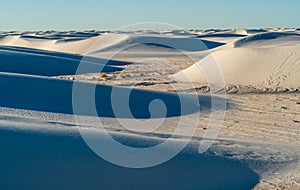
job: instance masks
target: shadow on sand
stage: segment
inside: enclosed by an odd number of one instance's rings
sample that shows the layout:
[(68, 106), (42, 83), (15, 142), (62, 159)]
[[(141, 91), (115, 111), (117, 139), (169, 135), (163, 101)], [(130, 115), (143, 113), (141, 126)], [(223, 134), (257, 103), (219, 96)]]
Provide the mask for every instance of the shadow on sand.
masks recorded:
[[(33, 190), (48, 189), (104, 189), (117, 190), (121, 189), (125, 190), (175, 189), (181, 190), (202, 189), (226, 189), (230, 190), (239, 189), (250, 189), (258, 183), (259, 176), (246, 166), (239, 162), (211, 155), (192, 153), (184, 150), (177, 156), (165, 163), (154, 167), (142, 169), (133, 169), (120, 167), (109, 163), (96, 155), (90, 150), (78, 134), (63, 134), (18, 131), (0, 129), (0, 160), (1, 164), (0, 177), (0, 187), (2, 190), (29, 189)], [(128, 139), (136, 143), (140, 143), (135, 139)]]
[[(0, 73), (0, 89), (4, 89), (0, 94), (0, 106), (4, 107), (42, 111), (69, 114), (73, 114), (72, 93), (73, 81), (49, 78)], [(211, 108), (211, 96), (205, 96), (185, 95), (180, 99), (178, 95), (174, 93), (167, 93), (147, 90), (133, 89), (130, 93), (130, 88), (125, 88), (115, 87), (115, 91), (117, 88), (118, 98), (113, 101), (117, 101), (117, 105), (121, 105), (122, 102), (129, 102), (129, 106), (133, 116), (136, 118), (150, 118), (151, 114), (149, 110), (150, 101), (158, 99), (165, 103), (167, 112), (155, 115), (152, 115), (152, 118), (171, 117), (195, 113), (204, 110)], [(91, 113), (90, 106), (85, 104), (93, 94), (85, 93), (94, 89), (95, 89), (95, 104), (98, 115), (102, 117), (115, 117), (112, 105), (111, 95), (112, 91), (112, 86), (101, 85), (97, 85), (89, 83), (80, 82), (76, 82), (77, 87), (81, 90), (73, 93), (79, 93), (78, 103), (77, 107), (81, 106), (79, 110), (75, 114), (80, 115), (97, 116)], [(125, 111), (118, 114), (118, 117), (123, 118), (131, 118), (131, 115)], [(221, 107), (225, 100), (221, 98), (216, 98), (215, 101), (220, 101)], [(123, 98), (129, 93), (131, 94), (129, 100)], [(185, 109), (180, 108), (183, 101), (185, 105)], [(114, 109), (122, 110), (124, 107), (120, 106)], [(158, 114), (160, 110), (156, 110)], [(198, 102), (195, 102), (195, 97)]]
[[(79, 55), (47, 51), (20, 47), (16, 47), (0, 46), (0, 72), (6, 72), (44, 76), (72, 75), (76, 74), (76, 72), (79, 65), (83, 57)], [(85, 57), (85, 72), (78, 72), (77, 74), (93, 73), (102, 69), (103, 72), (109, 72), (120, 71), (123, 69), (115, 66), (127, 65), (131, 63), (122, 61), (110, 60), (108, 61), (104, 59), (98, 58), (89, 57)]]

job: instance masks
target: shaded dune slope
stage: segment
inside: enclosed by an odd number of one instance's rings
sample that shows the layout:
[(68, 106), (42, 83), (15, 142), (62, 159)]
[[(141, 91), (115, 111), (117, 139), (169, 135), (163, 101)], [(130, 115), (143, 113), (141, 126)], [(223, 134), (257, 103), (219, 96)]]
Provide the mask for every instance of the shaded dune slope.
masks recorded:
[[(82, 60), (82, 56), (72, 54), (52, 52), (48, 51), (17, 47), (10, 47), (0, 46), (0, 72), (8, 72), (25, 74), (45, 76), (69, 75), (73, 75), (76, 73), (78, 66)], [(130, 63), (126, 62), (110, 60), (108, 61), (104, 59), (97, 58), (91, 57), (85, 57), (84, 64), (86, 65), (84, 73), (92, 73), (99, 70), (101, 67), (103, 72), (108, 72), (119, 71), (123, 69), (115, 66), (120, 66), (125, 65)], [(79, 72), (76, 74), (84, 74)]]
[(125, 39), (123, 34), (115, 37), (124, 38), (123, 40), (116, 40), (116, 43), (104, 48), (96, 49), (95, 52), (100, 51), (109, 51), (118, 48), (126, 47), (137, 44), (147, 44), (159, 47), (174, 49), (184, 51), (204, 51), (210, 49), (212, 49), (225, 44), (223, 43), (206, 40), (200, 40), (195, 37), (192, 36), (194, 35), (190, 35), (190, 37), (169, 37), (171, 36), (164, 37), (158, 36), (152, 35), (154, 36), (140, 35), (130, 35), (126, 38)]
[[(0, 106), (5, 107), (60, 113), (69, 114), (73, 114), (72, 89), (74, 82), (81, 89), (80, 93), (88, 92), (90, 88), (95, 88), (95, 103), (98, 116), (107, 117), (115, 117), (112, 107), (111, 98), (112, 86), (98, 85), (87, 83), (64, 80), (22, 75), (14, 75), (2, 73), (0, 76), (0, 88), (7, 89), (0, 94)], [(166, 116), (171, 117), (195, 113), (200, 111), (200, 108), (204, 110), (211, 107), (211, 96), (199, 96), (199, 104), (188, 100), (195, 97), (191, 95), (186, 95), (180, 100), (178, 95), (171, 93), (167, 93), (152, 91), (133, 89), (130, 96), (129, 104), (132, 114), (136, 118), (150, 118), (149, 105), (152, 100), (159, 99), (165, 103), (167, 111)], [(116, 88), (120, 96), (127, 94), (131, 90), (126, 88), (114, 87)], [(75, 114), (90, 115), (90, 110), (83, 109)], [(124, 110), (118, 117), (130, 118), (130, 115)], [(180, 104), (183, 100), (187, 105), (188, 109), (182, 110)], [(84, 98), (89, 98), (89, 94), (82, 94), (82, 102), (85, 102)], [(164, 113), (160, 114), (151, 117), (165, 117)], [(217, 98), (221, 103), (223, 102), (221, 98)], [(121, 99), (117, 101), (122, 101)]]
[[(34, 190), (45, 189), (109, 189), (113, 190), (126, 189), (136, 190), (143, 189), (184, 189), (188, 190), (197, 189), (220, 189), (224, 190), (241, 189), (250, 189), (258, 183), (259, 179), (256, 173), (240, 162), (212, 155), (199, 154), (196, 152), (192, 152), (190, 147), (183, 151), (171, 160), (158, 166), (144, 169), (136, 169), (126, 168), (114, 165), (98, 157), (85, 143), (78, 132), (66, 133), (53, 133), (49, 132), (45, 133), (25, 131), (16, 131), (4, 129), (0, 129), (0, 159), (2, 166), (0, 173), (0, 189), (29, 189)], [(130, 142), (136, 144), (142, 140), (138, 138), (130, 138), (123, 134), (121, 138), (126, 138), (126, 142)]]

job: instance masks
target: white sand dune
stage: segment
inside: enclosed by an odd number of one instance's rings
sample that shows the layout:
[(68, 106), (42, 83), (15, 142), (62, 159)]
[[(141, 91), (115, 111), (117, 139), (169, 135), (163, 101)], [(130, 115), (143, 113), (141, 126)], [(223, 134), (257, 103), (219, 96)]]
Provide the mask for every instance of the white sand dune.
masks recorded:
[[(0, 44), (0, 89), (6, 89), (0, 93), (0, 142), (1, 150), (0, 154), (1, 168), (5, 175), (1, 175), (0, 184), (0, 189), (42, 189), (46, 187), (53, 189), (82, 189), (86, 188), (115, 189), (150, 189), (173, 188), (187, 189), (202, 188), (210, 189), (223, 188), (228, 189), (251, 188), (258, 182), (259, 176), (245, 164), (235, 160), (231, 160), (212, 154), (198, 154), (198, 145), (192, 143), (177, 156), (165, 164), (155, 167), (143, 169), (128, 169), (111, 164), (96, 156), (85, 143), (80, 134), (73, 117), (73, 107), (72, 96), (74, 84), (79, 85), (84, 92), (92, 87), (95, 87), (95, 102), (98, 116), (108, 119), (112, 119), (116, 117), (112, 107), (112, 86), (91, 84), (82, 82), (51, 78), (47, 76), (74, 75), (83, 55), (69, 54), (75, 51), (81, 52), (97, 38), (102, 38), (106, 34), (81, 40), (86, 34), (78, 33), (72, 34), (71, 39), (78, 35), (80, 39), (66, 40), (70, 38), (69, 34), (50, 31), (49, 34), (45, 33), (38, 34), (26, 33), (9, 35), (2, 38)], [(128, 119), (132, 114), (135, 118), (144, 119), (165, 117), (177, 120), (179, 116), (184, 117), (196, 113), (210, 111), (211, 107), (211, 96), (199, 95), (197, 105), (192, 101), (193, 95), (183, 94), (180, 100), (178, 94), (145, 90), (133, 89), (130, 94), (130, 109), (131, 113), (124, 112), (118, 114), (118, 118)], [(195, 43), (191, 39), (182, 37), (162, 38), (151, 35), (140, 35), (114, 34), (105, 39), (97, 51), (103, 51), (116, 46), (120, 47), (129, 40), (132, 44), (150, 42), (156, 48), (171, 48), (169, 47), (160, 47), (161, 40), (169, 46), (176, 46), (189, 51), (201, 50), (195, 44), (189, 48), (189, 42)], [(144, 136), (125, 131), (110, 129), (110, 134), (121, 142), (136, 147), (150, 147), (165, 140), (166, 134), (156, 134)], [(164, 102), (167, 112), (160, 115), (149, 112), (150, 101), (159, 99)], [(86, 58), (89, 62), (85, 63), (90, 64), (84, 73), (93, 72), (98, 70), (99, 65), (106, 63), (104, 59), (92, 57)], [(122, 66), (131, 63), (110, 60), (101, 72), (115, 72), (120, 70)], [(100, 139), (104, 132), (96, 128), (98, 124), (94, 126), (77, 126), (93, 135), (97, 134)], [(131, 90), (127, 88), (115, 87), (121, 100), (123, 94), (127, 94)], [(88, 109), (75, 113), (85, 117), (92, 117)], [(182, 101), (186, 103), (186, 108), (182, 110), (181, 105)], [(205, 41), (213, 46), (218, 43)], [(169, 151), (175, 147), (167, 147), (165, 151)], [(85, 94), (80, 101), (84, 103)], [(215, 101), (224, 99), (216, 97)], [(173, 121), (167, 125), (173, 126)], [(113, 182), (116, 178), (118, 183)]]
[(201, 71), (201, 67), (209, 67), (213, 60), (218, 66), (223, 76), (226, 83), (236, 85), (240, 84), (245, 85), (272, 86), (295, 87), (299, 87), (300, 75), (300, 35), (293, 33), (287, 33), (272, 32), (268, 33), (258, 34), (243, 38), (233, 42), (233, 48), (221, 49), (204, 58), (194, 65), (174, 75), (179, 80), (184, 78), (183, 75), (188, 76), (192, 81), (197, 82), (206, 83), (206, 77)]
[(201, 43), (196, 37), (190, 33), (186, 34), (177, 35), (172, 33), (172, 36), (164, 35), (151, 32), (139, 34), (140, 33), (124, 32), (118, 32), (120, 33), (110, 34), (94, 35), (82, 37), (82, 35), (76, 33), (71, 35), (63, 34), (57, 35), (51, 34), (53, 35), (42, 34), (38, 35), (34, 34), (11, 34), (4, 36), (0, 39), (0, 45), (24, 47), (41, 49), (45, 50), (80, 54), (84, 54), (92, 45), (98, 41), (101, 41), (101, 44), (97, 44), (97, 51), (104, 51), (111, 50), (115, 48), (122, 48), (122, 46), (125, 46), (137, 44), (145, 44), (154, 45), (159, 47), (170, 48), (187, 51), (202, 51), (208, 49), (214, 48), (224, 44), (225, 43), (211, 41), (203, 39)]
[(296, 33), (280, 32), (268, 32), (266, 33), (262, 33), (254, 35), (248, 36), (248, 37), (237, 40), (233, 43), (235, 48), (242, 47), (264, 48), (274, 48), (282, 46), (291, 46), (300, 44), (300, 35)]
[[(83, 89), (95, 88), (95, 98), (98, 115), (104, 117), (115, 117), (112, 108), (111, 97), (112, 86), (102, 85), (96, 85), (89, 83), (84, 83), (66, 80), (35, 76), (23, 75), (11, 73), (0, 73), (0, 88), (7, 89), (0, 94), (0, 106), (13, 108), (33, 110), (69, 114), (73, 114), (72, 105), (72, 88), (75, 83)], [(192, 101), (193, 95), (183, 95), (180, 99), (189, 105), (185, 110), (181, 110), (179, 97), (180, 96), (174, 93), (169, 93), (154, 91), (134, 89), (115, 87), (119, 94), (123, 95), (129, 92), (131, 93), (131, 97), (135, 103), (130, 105), (132, 112), (136, 118), (150, 118), (151, 114), (148, 109), (148, 106), (152, 100), (159, 99), (166, 103), (167, 114), (155, 117), (172, 117), (199, 112), (201, 106), (201, 110), (209, 110), (211, 106), (211, 96), (197, 96), (198, 102)], [(121, 114), (123, 118), (131, 115), (125, 111)], [(215, 97), (214, 101), (222, 101), (222, 98)], [(81, 115), (89, 115), (88, 112), (82, 112)]]
[(0, 38), (0, 44), (7, 46), (14, 46), (32, 48), (54, 51), (70, 53), (77, 54), (84, 54), (87, 50), (94, 42), (95, 38), (101, 37), (100, 33), (90, 32), (92, 33), (84, 32), (74, 32), (70, 34), (70, 32), (59, 32), (51, 31), (49, 32), (40, 32), (34, 33), (30, 32), (26, 33), (14, 33), (2, 34), (2, 38)]
[[(101, 188), (118, 189), (123, 188), (128, 189), (179, 188), (189, 189), (200, 188), (234, 189), (243, 188), (251, 188), (258, 182), (259, 176), (246, 165), (238, 161), (228, 159), (212, 154), (197, 154), (198, 145), (191, 143), (188, 148), (184, 150), (169, 162), (152, 168), (140, 169), (123, 168), (109, 163), (99, 157), (86, 145), (79, 132), (77, 127), (82, 128), (92, 135), (97, 134), (97, 138), (102, 138), (103, 131), (97, 129), (93, 126), (77, 126), (72, 116), (72, 81), (33, 76), (0, 73), (0, 88), (6, 89), (0, 93), (0, 145), (1, 149), (0, 157), (3, 175), (0, 180), (0, 187), (4, 189), (33, 189), (50, 188), (59, 189), (64, 188), (81, 189), (86, 187), (93, 188)], [(131, 110), (136, 118), (150, 118), (148, 107), (151, 100), (158, 99), (164, 101), (168, 111), (167, 118), (201, 111), (198, 107), (190, 102), (189, 109), (184, 111), (180, 110), (180, 101), (175, 94), (135, 89), (131, 92), (134, 102), (131, 106)], [(120, 142), (136, 147), (145, 147), (152, 146), (165, 140), (166, 135), (143, 136), (133, 135), (127, 131), (112, 130), (109, 133)], [(96, 85), (95, 99), (99, 116), (109, 118), (115, 117), (111, 107), (111, 86)], [(210, 109), (210, 96), (200, 96), (201, 108)], [(84, 89), (94, 84), (77, 82)], [(125, 88), (119, 88), (119, 93), (130, 90)], [(88, 112), (81, 112), (82, 116), (90, 116)], [(168, 147), (163, 151), (168, 151), (175, 147)], [(189, 98), (187, 94), (185, 102), (189, 103)], [(112, 183), (113, 179), (118, 179), (118, 183)]]
[[(154, 167), (142, 169), (136, 169), (120, 167), (109, 163), (99, 157), (86, 145), (77, 129), (74, 125), (65, 123), (67, 119), (63, 118), (63, 122), (53, 121), (48, 121), (44, 119), (36, 119), (33, 115), (25, 117), (21, 115), (6, 114), (2, 109), (0, 115), (6, 123), (1, 122), (0, 135), (0, 148), (1, 172), (6, 173), (1, 176), (0, 183), (1, 189), (30, 189), (34, 190), (43, 189), (109, 189), (113, 190), (126, 189), (143, 189), (147, 190), (158, 189), (185, 189), (190, 190), (195, 189), (250, 189), (258, 182), (259, 176), (245, 165), (237, 161), (224, 158), (220, 156), (199, 154), (197, 152), (197, 147), (192, 145), (167, 163)], [(112, 131), (109, 133), (120, 142), (129, 144), (136, 147), (145, 147), (162, 142), (163, 138), (138, 137)], [(97, 134), (98, 139), (102, 137), (100, 132), (91, 130), (92, 135)], [(55, 114), (50, 117), (55, 119)], [(19, 110), (14, 111), (16, 112), (23, 113)], [(29, 128), (37, 128), (34, 130)], [(164, 151), (168, 151), (167, 147)]]
[[(96, 53), (100, 51), (112, 51), (115, 49), (120, 49), (136, 45), (136, 44), (140, 45), (141, 44), (155, 46), (158, 48), (162, 48), (173, 49), (176, 51), (204, 51), (210, 49), (215, 48), (224, 44), (225, 43), (211, 41), (207, 40), (201, 40), (197, 39), (194, 35), (190, 35), (187, 37), (176, 36), (156, 35), (149, 35), (148, 33), (143, 35), (131, 34), (126, 36), (118, 34), (113, 34), (106, 35), (109, 37), (103, 36), (103, 40), (100, 42), (104, 44), (98, 44), (101, 46), (97, 46), (97, 49), (92, 52), (91, 51), (91, 55), (94, 51)], [(110, 42), (109, 45), (106, 41)]]
[[(11, 46), (26, 47), (53, 51), (84, 54), (91, 45), (100, 40), (101, 44), (97, 44), (97, 48), (88, 54), (91, 55), (101, 52), (113, 51), (125, 47), (143, 44), (144, 46), (135, 49), (136, 52), (139, 49), (144, 52), (149, 51), (170, 51), (183, 50), (197, 53), (204, 50), (211, 49), (212, 54), (210, 55), (217, 63), (224, 77), (226, 83), (232, 85), (249, 85), (291, 87), (298, 87), (299, 65), (299, 35), (296, 30), (286, 29), (241, 29), (239, 30), (210, 30), (194, 32), (190, 32), (182, 30), (174, 31), (165, 31), (161, 34), (155, 31), (119, 32), (111, 34), (107, 34), (94, 31), (84, 32), (59, 32), (51, 31), (34, 33), (30, 32), (21, 33), (15, 32), (2, 34), (0, 41), (0, 45)], [(181, 80), (180, 73), (184, 73), (189, 76), (192, 81), (206, 83), (205, 77), (199, 71), (195, 65), (173, 76)], [(11, 64), (3, 67), (2, 71), (20, 70), (20, 68), (7, 68), (14, 66)], [(197, 65), (204, 64), (212, 59), (208, 57), (201, 60)], [(62, 68), (62, 74), (71, 74), (75, 72), (64, 72)], [(199, 43), (198, 38), (202, 40), (203, 44)], [(31, 74), (28, 72), (18, 72), (20, 73)], [(77, 64), (73, 64), (75, 69)]]
[[(15, 73), (36, 75), (45, 76), (71, 75), (75, 74), (82, 58), (82, 56), (71, 54), (47, 51), (27, 48), (18, 47), (0, 46), (0, 72), (10, 72)], [(121, 66), (120, 65), (130, 64), (125, 62), (112, 60), (108, 61), (104, 59), (96, 58), (86, 58), (85, 66), (86, 65), (84, 73), (94, 72), (101, 67), (103, 72), (108, 72), (119, 71), (123, 69), (113, 65)]]
[[(244, 85), (257, 86), (264, 88), (295, 88), (299, 92), (300, 70), (300, 43), (299, 30), (295, 29), (275, 28), (277, 29), (228, 29), (158, 31), (151, 30), (102, 32), (98, 31), (80, 31), (0, 32), (0, 89), (4, 89), (0, 92), (0, 166), (1, 170), (0, 189), (86, 189), (163, 189), (252, 189), (261, 179), (266, 180), (277, 173), (279, 177), (289, 174), (287, 183), (297, 178), (300, 185), (299, 166), (299, 131), (297, 127), (300, 121), (298, 112), (299, 94), (265, 95), (261, 96), (257, 94), (229, 96), (223, 127), (213, 146), (204, 154), (198, 154), (198, 145), (207, 130), (213, 98), (209, 95), (192, 95), (188, 93), (191, 87), (182, 94), (183, 99), (179, 99), (178, 94), (163, 91), (170, 91), (159, 86), (155, 88), (156, 83), (163, 85), (175, 84), (184, 86), (186, 76), (198, 85), (200, 90), (206, 88), (206, 77), (201, 71), (201, 67), (209, 68), (213, 61), (217, 64), (227, 84), (233, 89)], [(194, 137), (185, 149), (171, 160), (159, 166), (142, 169), (128, 169), (111, 164), (98, 157), (85, 143), (79, 131), (84, 130), (93, 135), (97, 134), (102, 140), (103, 130), (98, 129), (100, 123), (90, 123), (78, 126), (74, 120), (72, 96), (74, 84), (84, 89), (79, 103), (85, 104), (86, 91), (94, 88), (96, 115), (86, 110), (75, 113), (87, 119), (97, 115), (107, 121), (118, 118), (127, 119), (133, 116), (140, 119), (165, 118), (165, 125), (152, 133), (139, 133), (130, 131), (118, 126), (109, 126), (107, 130), (118, 141), (131, 146), (144, 148), (156, 145), (171, 136), (180, 117), (188, 117), (201, 112)], [(149, 86), (153, 90), (132, 89), (129, 103), (131, 113), (125, 112), (116, 116), (112, 106), (112, 88), (117, 89), (118, 101), (124, 100), (124, 95), (130, 92), (130, 88), (114, 87), (109, 83), (127, 69), (130, 73), (125, 73), (121, 79), (128, 86), (126, 79), (140, 80), (141, 75), (150, 81), (140, 81), (137, 86), (133, 81), (134, 87)], [(173, 75), (177, 80), (161, 81), (153, 73), (158, 72), (167, 77), (174, 71), (166, 65), (159, 67), (161, 62), (153, 60), (131, 64), (136, 60), (150, 57), (161, 58), (184, 62), (188, 61), (179, 51), (186, 51), (192, 54), (200, 55), (201, 60), (193, 65)], [(136, 47), (124, 52), (125, 57), (120, 56), (117, 60), (107, 60), (103, 57), (92, 57), (93, 53), (97, 55), (113, 52), (129, 45)], [(164, 101), (167, 112), (154, 116), (149, 109), (150, 102), (158, 99)], [(83, 72), (76, 72), (81, 60), (91, 46), (99, 41), (97, 48), (85, 58), (87, 66)], [(90, 82), (77, 81), (75, 74), (81, 74), (83, 80), (92, 75)], [(171, 139), (174, 145), (186, 137), (182, 134)], [(73, 81), (53, 78), (71, 75)], [(182, 110), (180, 101), (184, 101), (189, 109)], [(221, 96), (214, 99), (225, 102)], [(138, 66), (145, 70), (140, 73)], [(191, 100), (198, 98), (197, 104)], [(175, 147), (166, 147), (167, 151)], [(199, 44), (199, 38), (204, 42)], [(100, 75), (99, 67), (103, 69)]]

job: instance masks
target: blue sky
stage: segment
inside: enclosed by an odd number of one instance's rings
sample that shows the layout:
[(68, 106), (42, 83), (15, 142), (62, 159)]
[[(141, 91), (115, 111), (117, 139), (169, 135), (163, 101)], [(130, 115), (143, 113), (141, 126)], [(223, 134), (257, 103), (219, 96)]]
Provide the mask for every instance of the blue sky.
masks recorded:
[(203, 29), (212, 28), (249, 28), (272, 27), (300, 27), (300, 5), (299, 0), (208, 0), (204, 1), (200, 0), (129, 0), (86, 0), (82, 1), (74, 0), (50, 0), (46, 1), (40, 0), (30, 0), (16, 1), (1, 1), (0, 30), (43, 30), (54, 29), (59, 30), (82, 29), (96, 29), (105, 30), (116, 29), (126, 25), (141, 22), (163, 22), (179, 26), (183, 28)]

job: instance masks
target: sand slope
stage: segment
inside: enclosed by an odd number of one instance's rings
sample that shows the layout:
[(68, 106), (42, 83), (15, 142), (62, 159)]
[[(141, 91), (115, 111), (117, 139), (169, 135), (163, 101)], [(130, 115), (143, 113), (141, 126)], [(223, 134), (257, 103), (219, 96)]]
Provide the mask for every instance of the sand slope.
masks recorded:
[(50, 31), (48, 32), (36, 32), (20, 33), (16, 32), (10, 33), (5, 33), (1, 35), (0, 42), (1, 45), (9, 46), (13, 46), (33, 48), (47, 50), (78, 54), (84, 54), (87, 50), (94, 42), (95, 38), (96, 39), (102, 36), (93, 32), (87, 32), (83, 33), (79, 32), (60, 32)]
[[(47, 76), (70, 75), (74, 75), (82, 59), (82, 56), (70, 54), (54, 52), (47, 51), (41, 50), (18, 47), (0, 46), (0, 72), (9, 72), (34, 75)], [(101, 67), (103, 72), (108, 72), (119, 71), (123, 69), (113, 65), (119, 65), (130, 64), (122, 61), (107, 60), (98, 58), (85, 58), (89, 60), (85, 62), (86, 67), (85, 71), (80, 73), (85, 73), (94, 72)]]
[(296, 34), (284, 33), (264, 33), (262, 34), (258, 34), (240, 39), (233, 43), (233, 48), (229, 48), (214, 52), (210, 55), (204, 58), (194, 65), (174, 75), (178, 80), (183, 79), (182, 74), (187, 75), (193, 82), (206, 82), (205, 76), (201, 72), (201, 67), (208, 66), (214, 60), (224, 77), (224, 81), (228, 84), (236, 85), (240, 84), (245, 85), (270, 86), (299, 87), (300, 75), (300, 36)]

